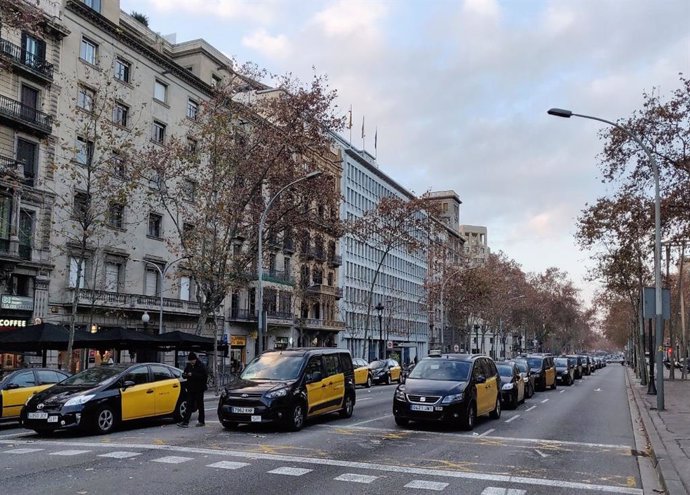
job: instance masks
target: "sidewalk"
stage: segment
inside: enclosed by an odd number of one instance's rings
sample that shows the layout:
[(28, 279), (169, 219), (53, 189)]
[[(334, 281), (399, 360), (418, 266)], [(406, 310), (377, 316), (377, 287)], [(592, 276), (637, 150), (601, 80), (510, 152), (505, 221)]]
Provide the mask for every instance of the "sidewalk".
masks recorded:
[[(647, 386), (641, 386), (632, 369), (627, 367), (628, 380), (636, 406), (638, 407), (643, 426), (649, 439), (651, 454), (658, 475), (669, 495), (690, 495), (690, 380), (665, 380), (664, 384), (665, 400), (665, 410), (660, 412), (656, 410), (656, 396), (647, 395)], [(668, 378), (668, 371), (664, 371), (666, 378)]]

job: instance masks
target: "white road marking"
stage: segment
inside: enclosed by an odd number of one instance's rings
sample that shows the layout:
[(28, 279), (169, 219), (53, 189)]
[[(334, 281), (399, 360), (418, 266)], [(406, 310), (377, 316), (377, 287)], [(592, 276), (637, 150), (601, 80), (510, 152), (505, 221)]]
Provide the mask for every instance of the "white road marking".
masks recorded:
[(228, 461), (220, 461), (206, 466), (208, 467), (233, 470), (242, 468), (243, 467), (251, 465), (247, 463)]
[(135, 457), (140, 455), (142, 454), (137, 452), (117, 451), (99, 455), (97, 456), (102, 457), (121, 459), (125, 459)]
[(534, 405), (525, 410), (525, 412), (528, 412), (536, 408), (538, 406)]
[(542, 399), (541, 403), (545, 403), (549, 401), (549, 399), (547, 398), (543, 400)]
[(45, 449), (39, 448), (15, 448), (17, 449), (13, 449), (5, 451), (2, 453), (11, 454), (18, 454), (18, 455), (31, 453), (38, 452), (43, 450)]
[(164, 463), (169, 464), (178, 464), (192, 460), (194, 459), (190, 457), (172, 456), (167, 456), (157, 459), (153, 459), (152, 462)]
[(491, 433), (495, 431), (496, 430), (492, 428), (478, 435), (478, 437), (482, 437), (487, 436)]
[(567, 390), (560, 390), (559, 393), (561, 393), (561, 394), (565, 392)]
[[(108, 443), (69, 441), (40, 441), (32, 440), (31, 444), (39, 443), (53, 446), (60, 445), (75, 447), (104, 448), (135, 448), (143, 450), (232, 457), (253, 460), (266, 460), (274, 462), (296, 463), (314, 466), (327, 466), (402, 474), (476, 480), (515, 484), (551, 487), (574, 490), (586, 490), (633, 495), (643, 495), (643, 491), (638, 488), (565, 481), (561, 479), (551, 479), (504, 475), (478, 472), (465, 472), (459, 471), (351, 461), (326, 458), (314, 458), (298, 456), (204, 448), (165, 445)], [(604, 446), (601, 444), (584, 444), (576, 442), (565, 442), (536, 439), (518, 439), (507, 437), (491, 437), (492, 440), (521, 441), (560, 445)], [(0, 445), (28, 444), (28, 440), (0, 440)], [(630, 452), (630, 447), (608, 445), (609, 448), (624, 448)], [(296, 468), (280, 468), (284, 469), (298, 469)]]
[(518, 414), (505, 421), (507, 423), (509, 423), (516, 419), (520, 417), (520, 414)]
[(357, 426), (384, 419), (392, 417), (392, 414), (387, 414), (387, 415), (380, 417), (355, 423), (347, 426)]
[(49, 454), (49, 455), (62, 456), (73, 456), (91, 452), (91, 450), (65, 450), (61, 451), (55, 452)]
[(549, 457), (549, 455), (542, 452), (538, 449), (535, 449), (536, 452), (543, 458)]
[(601, 388), (598, 388), (593, 390), (596, 392), (602, 391), (601, 390)]
[(373, 398), (371, 397), (365, 397), (363, 398), (358, 398), (357, 397), (356, 402), (360, 402), (363, 401), (370, 400)]
[(363, 475), (359, 474), (349, 473), (345, 473), (333, 479), (335, 480), (350, 482), (369, 484), (379, 478), (378, 476)]
[(405, 488), (424, 489), (428, 490), (441, 491), (445, 489), (448, 485), (448, 483), (441, 482), (437, 482), (422, 480), (414, 480), (404, 485)]
[(25, 431), (19, 431), (21, 432), (17, 432), (8, 434), (4, 434), (0, 435), (0, 438), (7, 438), (25, 436), (29, 436), (34, 435), (34, 433)]
[(481, 495), (525, 495), (526, 491), (524, 490), (508, 488), (488, 487), (483, 491)]
[(308, 473), (312, 471), (311, 469), (298, 468), (288, 467), (282, 467), (267, 472), (270, 474), (276, 474), (292, 476), (301, 476)]

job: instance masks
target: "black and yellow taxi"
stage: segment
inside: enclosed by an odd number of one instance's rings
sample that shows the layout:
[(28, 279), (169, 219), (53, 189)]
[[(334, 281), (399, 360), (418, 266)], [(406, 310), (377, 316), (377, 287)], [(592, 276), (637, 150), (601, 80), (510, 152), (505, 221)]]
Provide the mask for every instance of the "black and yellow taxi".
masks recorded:
[(179, 369), (160, 363), (127, 364), (105, 365), (87, 369), (68, 378), (47, 390), (37, 393), (28, 400), (21, 413), (22, 425), (42, 435), (63, 428), (79, 428), (101, 434), (109, 433), (121, 422), (168, 415), (180, 421), (186, 407), (185, 381)]
[(501, 390), (502, 400), (506, 407), (517, 408), (519, 404), (524, 402), (526, 397), (525, 388), (525, 382), (516, 363), (508, 361), (503, 361), (496, 363), (501, 379)]
[(557, 381), (567, 386), (569, 386), (573, 384), (575, 380), (575, 371), (576, 361), (574, 358), (562, 357), (556, 357), (555, 361), (557, 377)]
[(378, 383), (389, 384), (393, 381), (401, 381), (402, 368), (396, 360), (390, 359), (373, 360), (369, 365), (369, 367), (374, 383)]
[(0, 371), (0, 420), (14, 419), (18, 419), (22, 408), (29, 397), (38, 392), (42, 391), (67, 378), (69, 374), (61, 370), (45, 368), (23, 368), (21, 369)]
[(372, 386), (373, 380), (371, 371), (369, 368), (369, 363), (365, 359), (361, 358), (353, 358), (354, 375), (355, 385), (363, 385), (369, 388)]
[(532, 373), (535, 375), (535, 380), (536, 390), (543, 391), (549, 387), (555, 390), (557, 386), (556, 375), (556, 369), (553, 356), (542, 354), (531, 354), (525, 358), (529, 365)]
[(280, 423), (293, 432), (300, 430), (304, 425), (306, 418), (336, 412), (345, 418), (352, 417), (356, 399), (353, 362), (349, 351), (335, 348), (291, 348), (265, 352), (250, 362), (239, 377), (224, 388), (218, 404), (218, 418), (225, 429), (232, 429), (243, 423)]
[(393, 412), (396, 423), (400, 426), (407, 426), (410, 421), (429, 422), (445, 422), (457, 425), (468, 430), (473, 429), (477, 416), (488, 415), (495, 419), (501, 418), (501, 380), (496, 365), (492, 359), (482, 355), (454, 354), (447, 354), (421, 359), (407, 378), (405, 383), (397, 386), (394, 396)]

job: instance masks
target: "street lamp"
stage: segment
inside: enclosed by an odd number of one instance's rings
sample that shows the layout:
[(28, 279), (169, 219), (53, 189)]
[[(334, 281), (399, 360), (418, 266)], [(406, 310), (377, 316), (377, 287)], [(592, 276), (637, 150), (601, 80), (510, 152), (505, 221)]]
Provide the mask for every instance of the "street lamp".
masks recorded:
[[(159, 328), (158, 333), (159, 335), (163, 333), (163, 309), (164, 305), (163, 288), (163, 281), (166, 273), (173, 265), (183, 260), (188, 258), (188, 256), (183, 256), (167, 264), (163, 270), (156, 263), (143, 259), (134, 259), (131, 261), (140, 261), (155, 268), (158, 272), (160, 276), (160, 286), (159, 291), (160, 295), (159, 318)], [(142, 317), (142, 321), (146, 327), (150, 317), (146, 311)], [(144, 316), (146, 316), (146, 320), (144, 322)]]
[(263, 233), (265, 221), (268, 213), (274, 201), (286, 190), (297, 183), (314, 178), (322, 174), (322, 171), (314, 171), (289, 183), (278, 191), (267, 203), (261, 215), (258, 230), (257, 276), (258, 280), (257, 293), (258, 319), (258, 341), (257, 356), (263, 352), (264, 324), (263, 297)]
[[(654, 258), (655, 294), (656, 358), (657, 372), (657, 410), (664, 410), (663, 355), (663, 328), (662, 305), (661, 267), (660, 263), (661, 241), (660, 183), (658, 165), (650, 149), (632, 132), (622, 125), (597, 117), (573, 113), (572, 111), (558, 108), (550, 108), (547, 113), (554, 116), (569, 118), (573, 116), (602, 122), (614, 127), (629, 136), (645, 153), (652, 167), (655, 183), (655, 235)], [(653, 352), (650, 348), (650, 377), (653, 373)], [(648, 392), (652, 392), (653, 387), (651, 384)]]
[(379, 301), (375, 308), (377, 312), (379, 322), (380, 338), (380, 348), (379, 359), (383, 359), (383, 354), (382, 321), (382, 313), (384, 309), (384, 308), (383, 304)]

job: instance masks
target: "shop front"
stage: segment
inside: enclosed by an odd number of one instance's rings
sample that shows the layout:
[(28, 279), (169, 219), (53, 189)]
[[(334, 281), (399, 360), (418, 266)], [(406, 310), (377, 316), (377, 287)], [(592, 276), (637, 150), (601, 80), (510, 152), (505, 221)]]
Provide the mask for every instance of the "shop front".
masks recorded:
[(247, 353), (246, 349), (247, 345), (247, 335), (230, 335), (230, 354), (231, 372), (236, 373), (243, 369), (246, 364)]
[[(32, 315), (34, 307), (34, 298), (3, 294), (0, 298), (0, 332), (26, 327), (32, 324)], [(12, 369), (26, 365), (27, 361), (36, 353), (2, 353), (2, 349), (0, 349), (0, 367), (3, 369)]]

